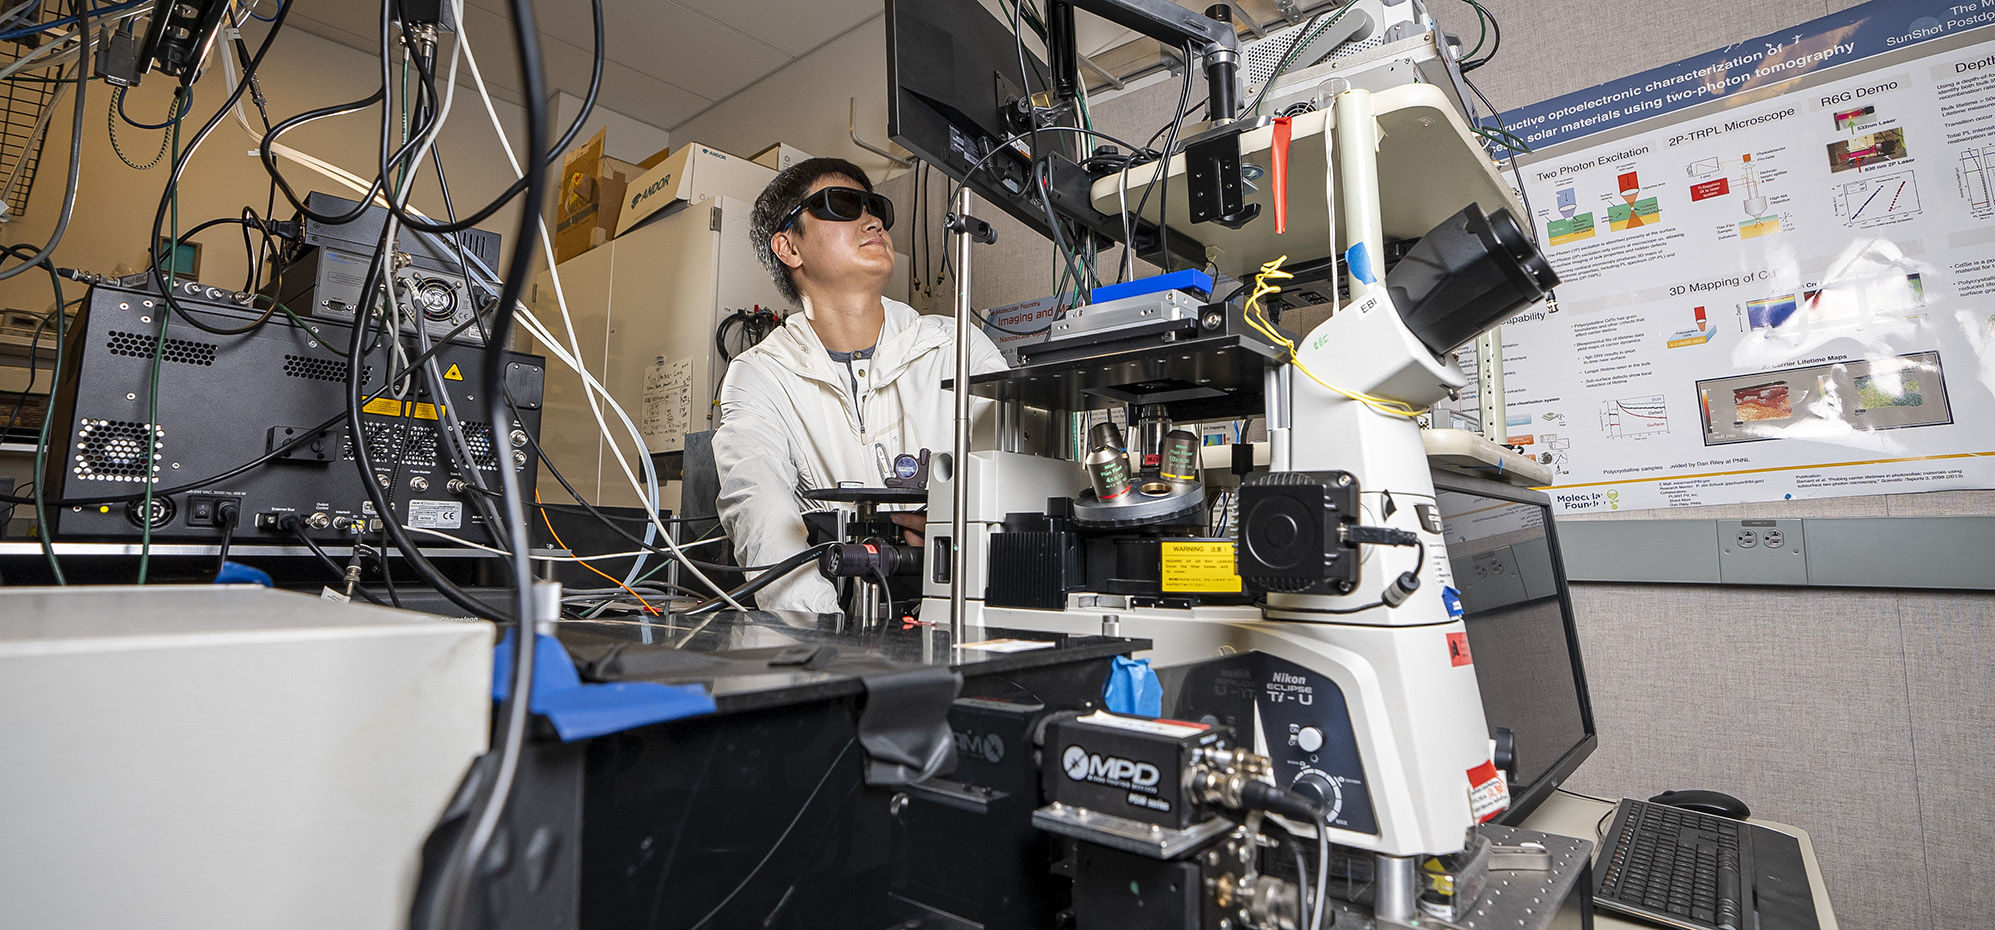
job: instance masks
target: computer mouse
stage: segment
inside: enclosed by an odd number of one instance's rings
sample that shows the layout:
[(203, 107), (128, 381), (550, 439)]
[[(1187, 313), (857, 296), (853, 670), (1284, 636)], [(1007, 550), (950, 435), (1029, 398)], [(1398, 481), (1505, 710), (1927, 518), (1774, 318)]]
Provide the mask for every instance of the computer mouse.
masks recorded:
[(1695, 812), (1741, 820), (1750, 817), (1751, 813), (1748, 807), (1737, 798), (1719, 791), (1700, 789), (1666, 791), (1650, 798), (1650, 802), (1672, 806)]

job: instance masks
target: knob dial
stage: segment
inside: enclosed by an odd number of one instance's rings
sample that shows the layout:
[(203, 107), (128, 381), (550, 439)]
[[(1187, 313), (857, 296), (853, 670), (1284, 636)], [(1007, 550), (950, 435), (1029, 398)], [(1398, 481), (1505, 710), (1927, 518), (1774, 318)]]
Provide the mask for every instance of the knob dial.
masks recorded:
[(1315, 753), (1321, 750), (1325, 742), (1323, 733), (1319, 728), (1312, 726), (1304, 726), (1296, 733), (1296, 745), (1305, 752)]
[(1308, 799), (1325, 812), (1325, 821), (1336, 821), (1341, 809), (1341, 789), (1338, 781), (1320, 770), (1306, 767), (1290, 786), (1291, 791)]

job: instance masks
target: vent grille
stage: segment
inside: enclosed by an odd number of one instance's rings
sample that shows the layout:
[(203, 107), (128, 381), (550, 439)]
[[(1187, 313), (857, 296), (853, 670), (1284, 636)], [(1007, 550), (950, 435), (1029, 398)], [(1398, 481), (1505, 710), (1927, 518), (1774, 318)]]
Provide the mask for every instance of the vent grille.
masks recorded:
[[(1242, 50), (1241, 74), (1247, 83), (1257, 87), (1267, 81), (1282, 58), (1300, 37), (1302, 25), (1298, 25), (1277, 33), (1271, 33), (1265, 38)], [(1373, 34), (1365, 39), (1340, 45), (1331, 61), (1337, 61), (1367, 52), (1386, 44), (1386, 30), (1375, 26)], [(1290, 65), (1288, 71), (1292, 73), (1309, 67), (1311, 63), (1298, 60)]]
[(462, 425), (465, 442), (477, 467), (481, 469), (493, 469), (495, 464), (491, 427), (487, 422), (464, 422)]
[[(162, 361), (208, 366), (214, 364), (218, 348), (217, 344), (169, 338), (165, 342), (164, 350), (159, 353)], [(158, 337), (152, 335), (114, 331), (108, 333), (108, 350), (115, 355), (152, 359), (158, 346)]]
[[(443, 456), (440, 430), (436, 425), (420, 422), (373, 420), (364, 424), (370, 455), (377, 466), (397, 462), (420, 465), (446, 464), (449, 460)], [(464, 422), (463, 426), (465, 443), (476, 467), (482, 471), (496, 468), (490, 424), (482, 422)], [(351, 461), (354, 457), (353, 441), (349, 434), (343, 441), (342, 458)]]
[[(292, 377), (329, 382), (344, 383), (346, 379), (347, 363), (341, 360), (327, 358), (293, 355), (286, 354), (284, 368), (285, 374)], [(364, 366), (361, 373), (363, 385), (371, 375), (371, 366)]]
[(71, 472), (82, 480), (141, 483), (157, 481), (164, 434), (163, 428), (139, 422), (84, 419), (80, 421)]
[[(439, 449), (437, 428), (425, 424), (372, 420), (363, 423), (371, 459), (378, 465), (396, 463), (398, 455), (400, 463), (425, 465), (436, 464)], [(344, 436), (341, 458), (351, 461), (355, 457), (351, 434)]]

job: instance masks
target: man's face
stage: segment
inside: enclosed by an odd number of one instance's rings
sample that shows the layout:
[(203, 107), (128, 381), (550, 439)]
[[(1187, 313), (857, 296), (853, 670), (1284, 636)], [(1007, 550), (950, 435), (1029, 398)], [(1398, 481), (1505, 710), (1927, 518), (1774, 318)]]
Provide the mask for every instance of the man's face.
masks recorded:
[[(790, 267), (799, 290), (807, 294), (814, 288), (878, 287), (891, 277), (894, 267), (893, 243), (880, 218), (868, 212), (856, 221), (825, 220), (805, 210), (788, 229), (772, 234), (771, 246), (778, 258)], [(855, 180), (841, 175), (829, 175), (815, 181), (808, 194), (829, 187), (865, 188)]]

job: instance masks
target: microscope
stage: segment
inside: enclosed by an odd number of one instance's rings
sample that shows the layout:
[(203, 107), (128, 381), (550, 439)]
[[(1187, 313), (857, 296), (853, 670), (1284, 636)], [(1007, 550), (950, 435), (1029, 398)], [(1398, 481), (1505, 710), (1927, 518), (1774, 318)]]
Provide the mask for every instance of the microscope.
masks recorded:
[[(1285, 116), (1261, 116), (1242, 103), (1237, 42), (1224, 4), (1199, 17), (1163, 0), (1057, 0), (1047, 5), (1051, 92), (999, 107), (1000, 121), (967, 119), (979, 104), (948, 89), (991, 84), (960, 77), (948, 85), (900, 67), (902, 37), (946, 28), (889, 4), (893, 138), (964, 183), (956, 208), (959, 306), (966, 304), (974, 223), (969, 189), (1028, 223), (1058, 211), (1055, 228), (1124, 240), (1167, 273), (1117, 288), (1057, 322), (1046, 341), (1021, 347), (1017, 366), (956, 383), (960, 406), (972, 395), (998, 403), (998, 449), (937, 454), (930, 474), (922, 618), (948, 621), (959, 645), (992, 629), (1146, 638), (1163, 690), (1159, 726), (1191, 725), (1231, 735), (1223, 756), (1204, 749), (1149, 764), (1158, 784), (1195, 779), (1198, 765), (1228, 759), (1234, 778), (1272, 787), (1311, 810), (1261, 812), (1298, 838), (1322, 837), (1338, 850), (1339, 874), (1364, 886), (1363, 915), (1377, 926), (1422, 926), (1422, 915), (1458, 922), (1475, 906), (1493, 845), (1481, 826), (1504, 812), (1509, 795), (1485, 719), (1422, 436), (1422, 413), (1469, 383), (1447, 353), (1546, 295), (1558, 279), (1517, 217), (1528, 216), (1470, 127), (1454, 87), (1420, 76), (1452, 68), (1452, 53), (1419, 4), (1352, 3), (1377, 19), (1404, 18), (1352, 69), (1310, 68), (1308, 93), (1277, 85)], [(1075, 89), (1072, 16), (1076, 7), (1193, 53), (1207, 75), (1209, 118), (1160, 159), (1089, 172), (1052, 151), (1020, 152), (1017, 119), (1039, 127)], [(1039, 829), (1161, 863), (1232, 853), (1171, 834), (1194, 826), (1162, 821), (1134, 774), (1047, 740), (1042, 746), (1050, 802), (1032, 815)], [(1171, 423), (1262, 417), (1267, 458), (1235, 452), (1222, 506), (1202, 480), (1201, 450)], [(1130, 429), (1095, 428), (1040, 456), (1023, 452), (1024, 409), (1046, 411), (1054, 425), (1108, 406), (1128, 409)], [(1268, 309), (1277, 288), (1302, 286), (1328, 301), (1329, 316), (1291, 333)], [(1062, 761), (1073, 779), (1102, 775), (1122, 793), (1077, 805), (1052, 790)], [(1206, 916), (1170, 926), (1283, 926), (1282, 920)], [(1049, 192), (1043, 205), (1002, 182), (1028, 170)], [(1246, 285), (1245, 302), (1212, 293), (1211, 267)], [(948, 22), (959, 48), (981, 47), (974, 16)], [(1157, 181), (1166, 193), (1139, 209), (1133, 193)], [(1366, 39), (1366, 27), (1338, 31), (1343, 40)], [(1077, 902), (1090, 879), (1077, 870)], [(1171, 730), (1164, 741), (1203, 738)]]

